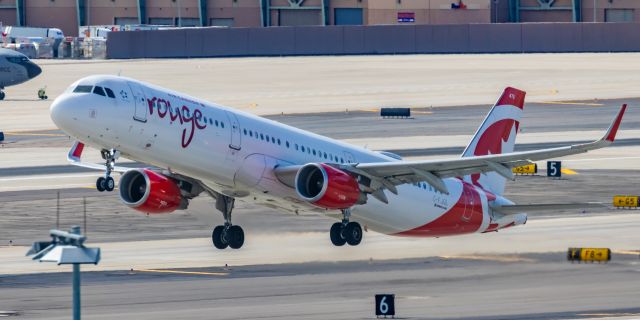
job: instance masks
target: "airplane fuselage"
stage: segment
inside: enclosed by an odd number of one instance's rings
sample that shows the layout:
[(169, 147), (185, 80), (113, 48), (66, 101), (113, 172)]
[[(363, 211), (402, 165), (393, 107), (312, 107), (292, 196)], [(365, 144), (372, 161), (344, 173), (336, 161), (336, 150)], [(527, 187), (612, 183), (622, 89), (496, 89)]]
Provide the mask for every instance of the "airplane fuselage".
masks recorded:
[[(339, 164), (399, 161), (390, 156), (351, 145), (250, 114), (208, 102), (153, 85), (122, 77), (108, 76), (92, 76), (76, 82), (53, 103), (51, 110), (53, 119), (60, 128), (70, 135), (97, 149), (117, 149), (127, 158), (149, 164), (200, 180), (215, 191), (238, 199), (297, 214), (320, 213), (338, 216), (339, 212), (316, 207), (300, 198), (295, 189), (279, 180), (272, 171), (275, 167), (313, 163), (330, 163)], [(398, 194), (387, 192), (388, 204), (370, 196), (366, 204), (353, 206), (351, 218), (369, 229), (388, 234), (408, 236), (436, 237), (488, 231), (525, 223), (526, 214), (502, 216), (493, 213), (490, 207), (492, 202), (510, 202), (460, 178), (443, 179), (449, 194), (441, 192), (424, 182), (397, 186)], [(96, 86), (102, 88), (104, 95), (93, 93)], [(81, 86), (92, 87), (77, 90)]]

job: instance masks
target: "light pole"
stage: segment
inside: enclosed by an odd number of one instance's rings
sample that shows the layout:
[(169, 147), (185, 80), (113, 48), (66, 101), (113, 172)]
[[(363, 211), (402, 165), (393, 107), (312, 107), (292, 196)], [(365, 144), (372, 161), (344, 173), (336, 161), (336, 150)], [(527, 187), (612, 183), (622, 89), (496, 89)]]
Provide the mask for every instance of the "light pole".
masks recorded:
[(597, 15), (596, 7), (597, 9), (597, 0), (593, 0), (593, 22), (597, 22), (596, 13)]
[(181, 15), (181, 0), (177, 0), (178, 14), (178, 27), (180, 27), (182, 26)]
[(41, 262), (55, 262), (59, 265), (64, 264), (73, 264), (73, 278), (72, 282), (73, 290), (73, 320), (80, 320), (81, 313), (80, 294), (80, 264), (92, 264), (97, 265), (100, 260), (100, 248), (88, 248), (83, 245), (86, 239), (80, 232), (80, 227), (74, 225), (69, 232), (57, 230), (51, 230), (50, 233), (52, 240), (35, 242), (27, 253), (27, 256), (33, 256), (32, 260), (38, 260)]

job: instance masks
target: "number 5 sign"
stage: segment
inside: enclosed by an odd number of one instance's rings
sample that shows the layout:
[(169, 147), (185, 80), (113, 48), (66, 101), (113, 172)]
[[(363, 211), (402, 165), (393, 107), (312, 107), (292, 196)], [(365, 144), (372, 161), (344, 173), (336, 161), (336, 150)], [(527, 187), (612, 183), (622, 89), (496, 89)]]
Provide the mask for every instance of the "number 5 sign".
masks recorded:
[(375, 294), (376, 310), (376, 316), (395, 316), (395, 294)]
[(561, 176), (561, 161), (548, 161), (547, 164), (547, 176), (550, 177), (560, 178)]

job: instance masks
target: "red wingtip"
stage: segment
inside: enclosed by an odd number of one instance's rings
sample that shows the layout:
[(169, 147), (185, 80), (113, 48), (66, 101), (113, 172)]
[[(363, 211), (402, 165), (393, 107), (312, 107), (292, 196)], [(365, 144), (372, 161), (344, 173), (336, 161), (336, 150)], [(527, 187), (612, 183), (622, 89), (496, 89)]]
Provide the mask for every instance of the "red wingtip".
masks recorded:
[(496, 105), (512, 105), (517, 107), (523, 110), (526, 92), (512, 87), (508, 87), (504, 89), (504, 90), (502, 95), (498, 101), (497, 101)]
[(627, 107), (627, 104), (623, 104), (618, 114), (608, 131), (605, 139), (608, 141), (613, 142), (615, 139), (618, 130)]

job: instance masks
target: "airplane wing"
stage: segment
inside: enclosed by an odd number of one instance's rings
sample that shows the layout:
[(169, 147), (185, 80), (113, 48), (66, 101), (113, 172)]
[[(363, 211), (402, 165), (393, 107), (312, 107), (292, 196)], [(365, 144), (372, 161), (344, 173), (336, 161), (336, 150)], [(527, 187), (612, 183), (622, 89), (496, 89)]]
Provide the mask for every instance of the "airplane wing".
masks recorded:
[(462, 158), (419, 161), (405, 161), (370, 163), (361, 163), (338, 165), (336, 166), (342, 170), (370, 179), (371, 193), (385, 189), (397, 194), (397, 190), (395, 186), (407, 183), (413, 183), (425, 181), (441, 192), (448, 193), (442, 178), (457, 177), (476, 173), (495, 172), (513, 181), (514, 177), (511, 168), (529, 164), (536, 161), (578, 154), (605, 147), (613, 143), (626, 108), (626, 103), (621, 108), (605, 134), (601, 139), (588, 143), (530, 151)]

